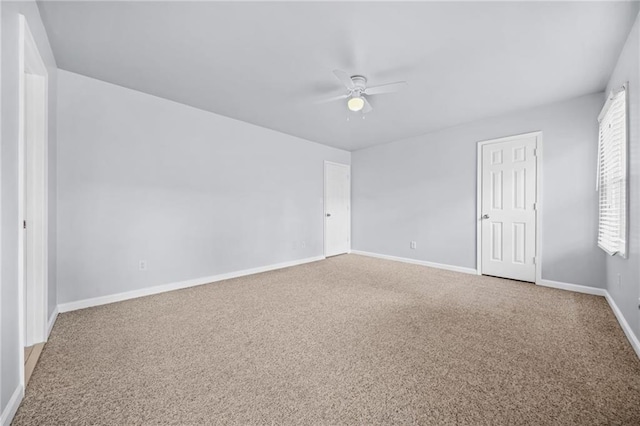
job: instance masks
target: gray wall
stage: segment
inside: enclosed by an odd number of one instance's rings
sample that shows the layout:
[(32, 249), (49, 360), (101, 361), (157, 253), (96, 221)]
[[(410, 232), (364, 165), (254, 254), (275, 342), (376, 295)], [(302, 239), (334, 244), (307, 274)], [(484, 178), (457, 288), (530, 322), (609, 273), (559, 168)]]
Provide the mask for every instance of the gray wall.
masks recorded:
[[(571, 100), (459, 126), (417, 137), (352, 152), (353, 173), (353, 249), (476, 269), (476, 203), (477, 141), (542, 130), (544, 143), (543, 171), (542, 275), (545, 279), (597, 287), (605, 287), (604, 253), (596, 247), (597, 207), (597, 194), (595, 190), (595, 171), (598, 128), (596, 119), (602, 104), (602, 94), (598, 93)], [(411, 250), (408, 243), (417, 240), (417, 250)]]
[[(350, 164), (350, 153), (311, 142), (83, 76), (61, 70), (59, 74), (58, 203), (58, 264), (59, 302), (64, 303), (169, 283), (323, 255), (323, 165), (325, 160)], [(148, 271), (138, 271), (139, 260), (147, 260)]]
[[(640, 317), (638, 307), (640, 292), (640, 17), (635, 23), (608, 84), (606, 93), (621, 86), (624, 82), (629, 82), (628, 97), (629, 131), (628, 135), (629, 151), (629, 216), (628, 253), (627, 260), (618, 256), (611, 257), (607, 256), (606, 262), (607, 280), (607, 289), (636, 335), (640, 337)], [(618, 284), (618, 274), (620, 274), (620, 284)], [(604, 97), (600, 103), (604, 105)]]
[(2, 17), (1, 74), (2, 96), (0, 163), (1, 247), (0, 297), (1, 301), (0, 352), (0, 406), (3, 411), (19, 383), (19, 354), (23, 349), (19, 347), (18, 322), (18, 237), (20, 220), (18, 213), (18, 44), (19, 13), (25, 15), (41, 54), (49, 72), (49, 251), (49, 316), (56, 307), (56, 164), (56, 115), (57, 67), (35, 2), (28, 1), (14, 2), (2, 1), (0, 5)]

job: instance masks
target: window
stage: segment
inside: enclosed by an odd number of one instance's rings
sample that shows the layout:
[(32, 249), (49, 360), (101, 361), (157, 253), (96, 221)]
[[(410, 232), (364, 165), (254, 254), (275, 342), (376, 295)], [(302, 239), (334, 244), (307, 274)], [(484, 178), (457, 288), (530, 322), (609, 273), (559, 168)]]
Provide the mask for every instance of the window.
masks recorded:
[(597, 188), (599, 192), (599, 211), (598, 246), (610, 255), (618, 254), (624, 257), (626, 253), (627, 171), (627, 124), (626, 85), (621, 90), (611, 93), (598, 117), (599, 123), (598, 167)]

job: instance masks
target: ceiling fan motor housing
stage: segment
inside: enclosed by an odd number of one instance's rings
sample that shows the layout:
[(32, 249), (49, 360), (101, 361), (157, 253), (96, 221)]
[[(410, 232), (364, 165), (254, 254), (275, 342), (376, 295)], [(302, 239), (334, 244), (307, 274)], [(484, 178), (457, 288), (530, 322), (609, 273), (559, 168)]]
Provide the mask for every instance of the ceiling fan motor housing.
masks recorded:
[(360, 93), (364, 91), (366, 89), (366, 85), (367, 79), (363, 76), (359, 75), (355, 75), (350, 77), (355, 87), (354, 92)]

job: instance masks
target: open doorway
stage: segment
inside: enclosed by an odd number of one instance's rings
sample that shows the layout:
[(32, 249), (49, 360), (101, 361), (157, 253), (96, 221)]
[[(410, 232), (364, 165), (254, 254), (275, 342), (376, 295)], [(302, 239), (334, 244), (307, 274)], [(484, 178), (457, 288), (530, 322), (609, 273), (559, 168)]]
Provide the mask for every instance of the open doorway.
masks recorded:
[(19, 217), (21, 218), (18, 242), (18, 264), (20, 327), (21, 346), (20, 351), (23, 385), (26, 385), (47, 337), (47, 275), (48, 255), (47, 251), (48, 213), (47, 197), (48, 191), (48, 172), (47, 168), (48, 150), (48, 74), (25, 17), (21, 15), (19, 25), (19, 135), (18, 139), (19, 189)]

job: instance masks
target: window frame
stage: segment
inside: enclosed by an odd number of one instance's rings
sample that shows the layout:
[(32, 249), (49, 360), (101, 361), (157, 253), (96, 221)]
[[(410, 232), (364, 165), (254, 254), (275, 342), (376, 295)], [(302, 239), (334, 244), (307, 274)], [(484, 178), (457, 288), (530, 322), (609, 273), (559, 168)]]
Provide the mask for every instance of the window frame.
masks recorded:
[[(596, 189), (598, 193), (598, 215), (597, 246), (611, 256), (618, 255), (627, 259), (628, 248), (629, 208), (629, 117), (628, 82), (619, 88), (611, 91), (598, 117), (598, 133), (597, 172)], [(608, 118), (608, 115), (621, 93), (624, 96), (622, 110), (624, 114), (622, 127), (624, 131), (623, 142), (615, 145), (620, 148), (621, 161), (613, 167), (621, 170), (619, 180), (611, 179), (603, 181), (602, 172), (602, 164), (608, 160), (602, 160), (603, 150), (608, 149), (603, 147), (603, 121)], [(603, 196), (616, 198), (615, 190), (619, 191), (617, 204), (607, 208), (617, 208), (619, 212), (617, 219), (618, 225), (617, 236), (604, 241), (599, 237), (608, 231), (603, 231), (603, 226), (608, 226), (603, 221)], [(617, 245), (606, 245), (607, 242), (615, 239), (619, 240)], [(602, 195), (607, 189), (609, 195)], [(614, 151), (616, 146), (608, 148)], [(618, 188), (619, 184), (623, 188)]]

